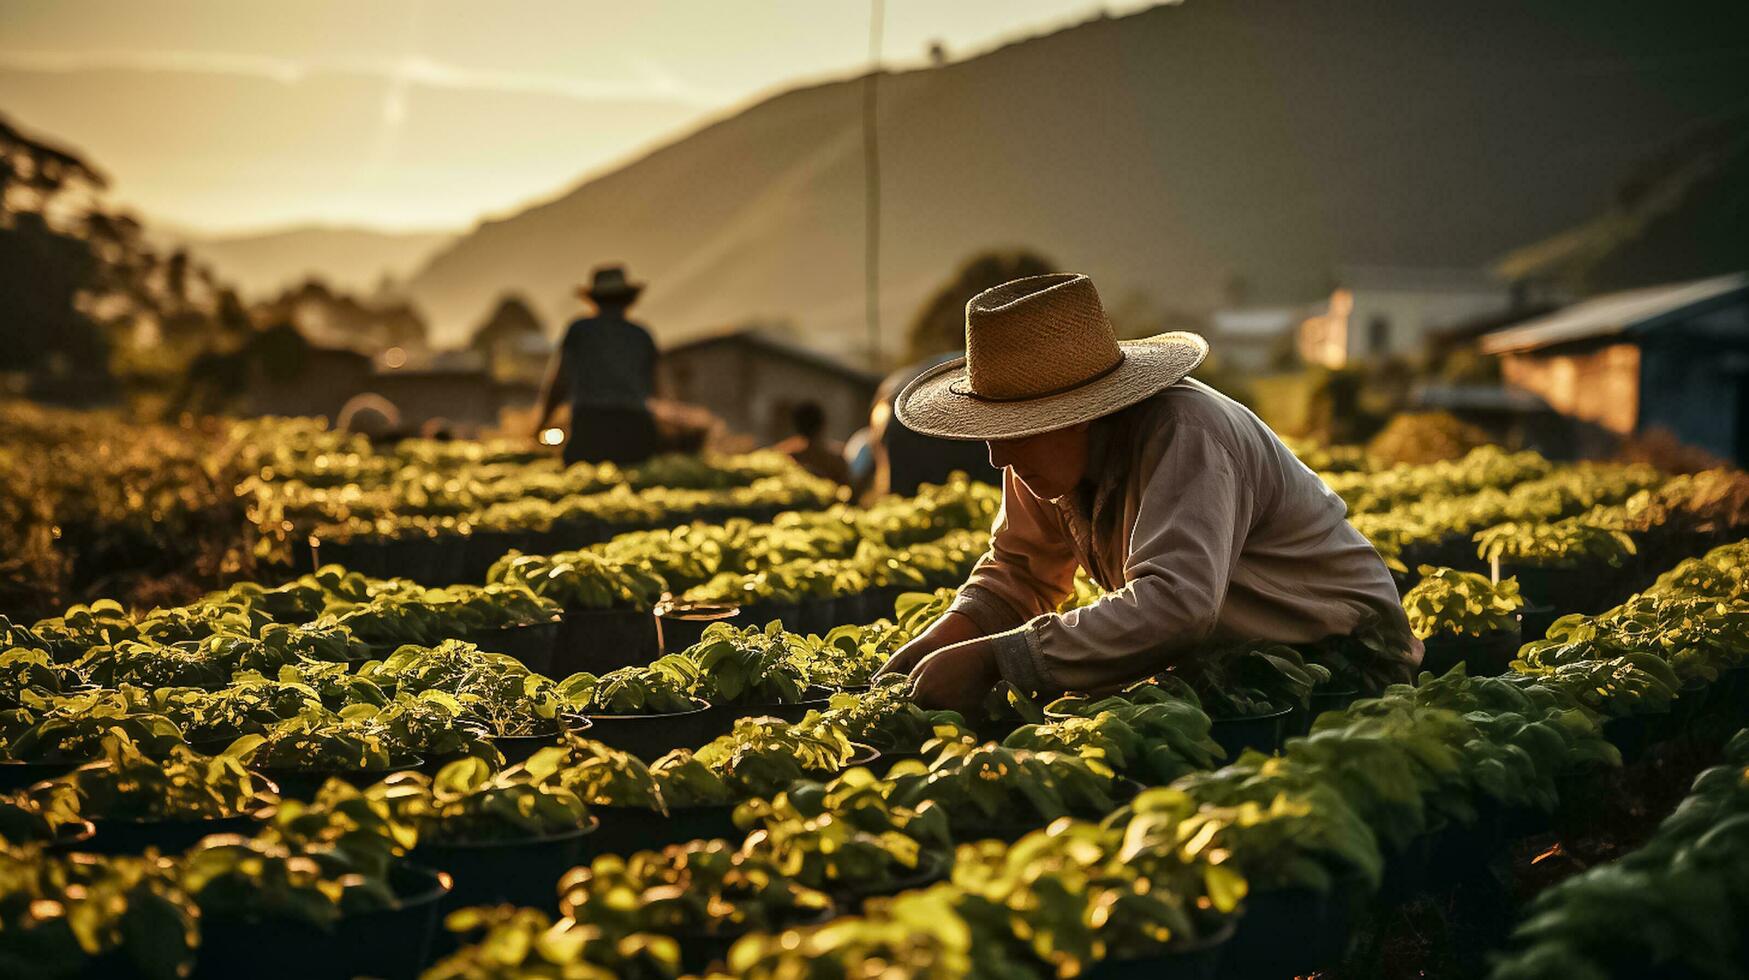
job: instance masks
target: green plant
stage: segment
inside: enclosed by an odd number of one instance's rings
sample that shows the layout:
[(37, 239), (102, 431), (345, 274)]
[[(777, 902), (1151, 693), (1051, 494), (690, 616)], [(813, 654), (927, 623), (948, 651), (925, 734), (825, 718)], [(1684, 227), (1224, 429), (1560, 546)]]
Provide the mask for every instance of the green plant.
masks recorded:
[(143, 711), (124, 692), (93, 692), (45, 698), (26, 691), (21, 697), (22, 707), (0, 713), (0, 742), (6, 758), (30, 761), (84, 761), (100, 756), (105, 736), (119, 731), (153, 757), (160, 757), (183, 741), (179, 729), (170, 719), (160, 714)]
[(526, 770), (511, 769), (496, 773), (481, 759), (467, 758), (446, 764), (433, 778), (414, 771), (394, 774), (368, 791), (370, 795), (379, 795), (388, 803), (393, 817), (414, 827), (420, 841), (429, 844), (470, 844), (520, 840), (578, 830), (590, 819), (584, 800), (562, 784), (534, 779)]
[(619, 668), (599, 677), (587, 672), (576, 673), (558, 683), (557, 693), (568, 709), (586, 715), (633, 715), (681, 713), (695, 710), (704, 704), (690, 693), (695, 683), (696, 672), (688, 661), (684, 672), (674, 670), (675, 660), (658, 664)]
[(29, 692), (40, 697), (60, 695), (79, 682), (79, 673), (73, 669), (56, 663), (44, 649), (19, 646), (8, 647), (0, 646), (0, 709), (13, 709), (22, 706), (24, 692)]
[(667, 806), (659, 780), (642, 761), (634, 756), (573, 733), (566, 732), (564, 744), (537, 750), (522, 766), (534, 780), (568, 788), (589, 806), (615, 806), (645, 808), (666, 814)]
[(259, 675), (239, 675), (243, 679), (215, 692), (192, 688), (159, 688), (149, 692), (151, 709), (173, 721), (189, 741), (233, 740), (243, 734), (261, 731), (321, 703), (317, 692), (303, 683), (270, 681)]
[(1099, 816), (1113, 809), (1114, 772), (1103, 762), (1062, 753), (1010, 749), (991, 743), (980, 745), (956, 742), (944, 745), (932, 763), (903, 759), (890, 769), (887, 778), (892, 784), (891, 799), (897, 804), (919, 810), (926, 801), (945, 809), (956, 839), (1016, 827), (1041, 826), (1065, 815)]
[(1485, 576), (1450, 568), (1422, 565), (1417, 569), (1422, 579), (1405, 594), (1402, 601), (1412, 631), (1420, 639), (1449, 634), (1476, 637), (1517, 629), (1517, 611), (1524, 606), (1515, 579), (1508, 577), (1495, 584)]
[(671, 937), (643, 934), (618, 935), (564, 917), (556, 921), (537, 909), (504, 907), (462, 909), (450, 914), (444, 923), (450, 931), (475, 939), (424, 972), (423, 980), (509, 980), (534, 977), (560, 977), (581, 980), (669, 980), (680, 975), (679, 944)]
[(181, 880), (198, 904), (203, 918), (290, 919), (328, 926), (345, 916), (395, 907), (398, 901), (386, 878), (320, 859), (325, 855), (302, 854), (270, 840), (241, 838), (232, 834), (207, 837), (184, 857)]
[(159, 858), (99, 857), (85, 854), (53, 855), (30, 849), (0, 848), (0, 975), (24, 977), (66, 978), (129, 971), (158, 980), (174, 980), (189, 973), (198, 941), (197, 912), (172, 864)]
[(750, 627), (741, 631), (721, 622), (706, 628), (699, 643), (678, 656), (697, 665), (697, 679), (693, 693), (714, 704), (781, 705), (803, 701), (806, 681), (791, 647), (799, 639), (782, 631), (781, 624), (773, 623), (762, 629)]
[(1633, 540), (1624, 533), (1593, 526), (1574, 520), (1563, 520), (1553, 523), (1508, 522), (1476, 532), (1472, 539), (1478, 544), (1477, 555), (1484, 561), (1498, 561), (1509, 567), (1546, 567), (1569, 568), (1596, 561), (1618, 568), (1637, 551)]
[(1178, 847), (1151, 850), (1139, 861), (1118, 834), (1092, 824), (1065, 820), (1046, 831), (1031, 832), (1013, 845), (988, 840), (961, 846), (956, 862), (953, 885), (1003, 910), (1012, 940), (1028, 950), (1041, 966), (1052, 963), (1059, 972), (1083, 971), (1099, 960), (1133, 958), (1157, 953), (1171, 944), (1182, 944), (1210, 932), (1235, 911), (1248, 888), (1244, 877), (1230, 867), (1223, 851), (1198, 847), (1195, 838)]
[(95, 683), (111, 687), (129, 683), (151, 688), (177, 686), (216, 688), (227, 684), (240, 659), (240, 647), (249, 642), (245, 636), (215, 635), (202, 640), (181, 642), (162, 645), (126, 639), (112, 646), (91, 647), (78, 664)]
[(355, 706), (338, 715), (322, 710), (307, 709), (262, 733), (242, 736), (227, 747), (224, 753), (251, 767), (273, 769), (323, 771), (386, 770), (401, 761), (394, 756), (395, 741), (377, 720), (375, 710), (368, 706)]
[(1103, 762), (1118, 773), (1152, 784), (1165, 784), (1189, 772), (1211, 768), (1225, 753), (1209, 736), (1211, 721), (1194, 702), (1178, 700), (1138, 704), (1116, 697), (1097, 702), (1104, 706), (1093, 716), (1074, 716), (1019, 727), (1003, 741), (1008, 748), (1063, 752)]
[(79, 812), (77, 795), (72, 786), (63, 781), (0, 795), (0, 849), (10, 846), (54, 843), (65, 828), (77, 827), (84, 821)]
[[(278, 799), (232, 756), (200, 756), (181, 746), (173, 746), (162, 759), (147, 758), (132, 741), (118, 734), (104, 738), (104, 758), (80, 768), (62, 779), (74, 790), (80, 815), (99, 820), (176, 821), (219, 819), (249, 814)], [(48, 792), (54, 793), (54, 783), (46, 784)]]
[(831, 912), (833, 902), (823, 893), (796, 882), (762, 858), (738, 850), (725, 840), (691, 842), (625, 856), (600, 855), (587, 865), (572, 869), (559, 880), (560, 909), (565, 915), (614, 935), (649, 934), (673, 936), (700, 935), (734, 936), (754, 929), (773, 929)]
[(567, 609), (584, 610), (619, 608), (649, 611), (668, 588), (663, 578), (648, 567), (611, 561), (590, 551), (573, 551), (547, 555), (528, 555), (512, 549), (492, 565), (487, 576), (487, 582), (519, 585)]
[(731, 731), (694, 751), (678, 749), (658, 760), (651, 768), (664, 787), (664, 796), (675, 806), (733, 802), (739, 799), (773, 794), (795, 780), (839, 771), (849, 759), (854, 749), (845, 733), (834, 726), (819, 723), (819, 716), (812, 713), (801, 723), (791, 725), (774, 718), (744, 718), (737, 721)]
[(889, 797), (891, 785), (858, 768), (824, 785), (814, 782), (797, 782), (771, 799), (754, 797), (738, 805), (735, 816), (737, 826), (750, 831), (743, 848), (745, 853), (770, 862), (778, 872), (812, 887), (879, 889), (911, 877), (948, 858), (951, 846), (946, 810), (928, 801), (914, 808), (894, 803)]
[(421, 695), (435, 691), (451, 696), (464, 712), (495, 736), (542, 734), (555, 728), (561, 700), (558, 690), (550, 679), (530, 672), (523, 664), (505, 655), (482, 652), (469, 643), (450, 639), (430, 648), (405, 644), (383, 661), (365, 664), (358, 674), (396, 691), (398, 695)]
[(1307, 706), (1311, 691), (1330, 680), (1330, 670), (1318, 664), (1307, 663), (1298, 650), (1280, 643), (1252, 642), (1222, 646), (1199, 651), (1183, 660), (1173, 673), (1181, 673), (1194, 689), (1204, 710), (1214, 719), (1251, 717)]

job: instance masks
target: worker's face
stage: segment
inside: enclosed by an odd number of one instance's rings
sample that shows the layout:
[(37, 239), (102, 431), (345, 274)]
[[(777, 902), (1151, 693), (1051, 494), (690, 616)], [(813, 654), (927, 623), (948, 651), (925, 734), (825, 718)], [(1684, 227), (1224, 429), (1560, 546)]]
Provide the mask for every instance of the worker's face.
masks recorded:
[(991, 465), (998, 468), (1011, 468), (1018, 479), (1036, 496), (1043, 499), (1054, 499), (1070, 493), (1084, 477), (1087, 463), (1088, 425), (1082, 424), (1023, 438), (988, 442)]

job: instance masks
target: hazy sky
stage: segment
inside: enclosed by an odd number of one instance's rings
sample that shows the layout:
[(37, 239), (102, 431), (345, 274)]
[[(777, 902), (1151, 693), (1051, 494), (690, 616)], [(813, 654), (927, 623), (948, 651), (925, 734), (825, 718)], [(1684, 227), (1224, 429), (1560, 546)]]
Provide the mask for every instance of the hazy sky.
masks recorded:
[[(314, 221), (405, 228), (457, 226), (550, 194), (747, 100), (800, 81), (853, 73), (867, 62), (868, 0), (627, 0), (613, 4), (581, 0), (296, 0), (0, 0), (0, 115), (82, 151), (112, 178), (115, 198), (161, 220), (202, 229), (235, 230)], [(884, 49), (891, 65), (920, 65), (930, 42), (939, 39), (956, 60), (1008, 39), (1084, 19), (1102, 8), (1120, 14), (1149, 3), (1076, 0), (887, 0)]]

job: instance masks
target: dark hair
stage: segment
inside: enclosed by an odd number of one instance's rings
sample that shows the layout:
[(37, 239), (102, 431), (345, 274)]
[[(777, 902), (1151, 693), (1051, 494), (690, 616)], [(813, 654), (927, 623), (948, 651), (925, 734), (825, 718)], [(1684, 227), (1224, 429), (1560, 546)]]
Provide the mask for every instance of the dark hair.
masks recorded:
[(817, 437), (825, 426), (825, 415), (820, 405), (813, 401), (805, 401), (796, 405), (792, 410), (792, 422), (796, 431), (800, 434), (810, 439)]

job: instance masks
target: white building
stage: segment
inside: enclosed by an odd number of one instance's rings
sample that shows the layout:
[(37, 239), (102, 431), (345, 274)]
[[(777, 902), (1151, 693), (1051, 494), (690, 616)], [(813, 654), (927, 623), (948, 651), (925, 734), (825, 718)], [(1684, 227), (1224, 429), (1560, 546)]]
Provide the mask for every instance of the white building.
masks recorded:
[(1304, 307), (1251, 307), (1218, 310), (1211, 315), (1208, 336), (1214, 356), (1224, 368), (1250, 374), (1267, 373), (1273, 369), (1276, 355), (1283, 350), (1286, 340), (1305, 316)]
[(1480, 270), (1385, 267), (1348, 267), (1339, 271), (1338, 284), (1327, 300), (1299, 324), (1299, 350), (1305, 361), (1333, 369), (1392, 356), (1413, 356), (1425, 350), (1430, 335), (1482, 319), (1501, 316), (1514, 306), (1513, 286)]

